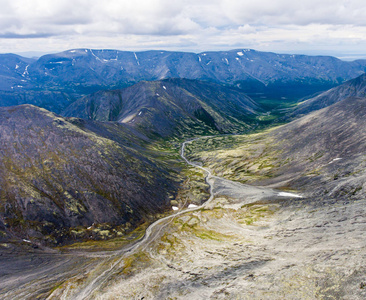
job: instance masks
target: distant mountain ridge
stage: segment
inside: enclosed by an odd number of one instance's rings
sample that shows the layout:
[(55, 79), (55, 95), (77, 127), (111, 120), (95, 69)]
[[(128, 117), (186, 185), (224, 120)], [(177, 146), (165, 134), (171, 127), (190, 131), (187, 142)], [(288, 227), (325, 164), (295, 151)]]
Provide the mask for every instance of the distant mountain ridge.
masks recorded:
[(262, 110), (253, 100), (240, 90), (213, 83), (184, 79), (167, 79), (158, 81), (144, 81), (122, 90), (100, 91), (80, 99), (69, 106), (62, 114), (67, 117), (76, 117), (100, 121), (115, 121), (126, 124), (140, 130), (145, 134), (152, 133), (164, 137), (177, 134), (181, 136), (188, 133), (192, 136), (198, 133), (238, 132), (249, 126), (250, 121)]
[[(134, 84), (142, 80), (157, 80), (169, 78), (181, 78), (196, 79), (221, 83), (235, 84), (244, 81), (254, 81), (265, 85), (278, 82), (326, 83), (337, 84), (356, 77), (363, 73), (366, 67), (366, 60), (357, 60), (352, 62), (342, 61), (334, 57), (279, 54), (248, 49), (199, 53), (158, 51), (130, 52), (126, 51), (112, 50), (75, 49), (55, 54), (44, 55), (37, 60), (18, 57), (14, 60), (14, 55), (3, 54), (0, 58), (0, 75), (6, 76), (7, 80), (3, 81), (0, 90), (19, 90), (33, 88), (60, 88), (81, 93), (87, 93), (101, 89), (119, 88)], [(19, 80), (23, 80), (21, 85)]]
[(22, 57), (18, 55), (12, 54), (0, 54), (0, 91), (12, 91), (24, 88), (24, 87), (29, 85), (28, 69), (31, 64), (36, 61), (33, 59)]

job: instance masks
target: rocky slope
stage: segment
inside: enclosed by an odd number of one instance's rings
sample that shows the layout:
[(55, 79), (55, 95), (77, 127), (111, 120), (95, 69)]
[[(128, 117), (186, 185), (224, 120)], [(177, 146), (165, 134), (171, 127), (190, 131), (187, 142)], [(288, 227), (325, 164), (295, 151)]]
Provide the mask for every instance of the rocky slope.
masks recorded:
[(169, 79), (160, 81), (148, 82), (141, 82), (123, 90), (107, 91), (101, 91), (85, 97), (75, 102), (64, 111), (62, 115), (102, 121), (116, 121), (120, 123), (126, 123), (146, 134), (152, 134), (164, 137), (175, 135), (183, 136), (188, 134), (192, 136), (197, 134), (240, 131), (249, 126), (261, 108), (251, 99), (239, 90), (212, 83), (203, 82), (195, 80), (177, 79)]
[(281, 149), (280, 159), (287, 159), (286, 163), (281, 166), (276, 173), (277, 180), (285, 180), (290, 172), (295, 176), (287, 183), (297, 188), (306, 188), (314, 196), (331, 198), (337, 201), (355, 199), (359, 199), (364, 196), (365, 183), (366, 179), (364, 150), (366, 149), (366, 121), (364, 117), (366, 113), (366, 98), (349, 97), (327, 108), (312, 113), (273, 132), (270, 136), (277, 141), (281, 141), (277, 149)]
[[(255, 182), (263, 184), (282, 184), (303, 189), (312, 194), (326, 194), (335, 198), (342, 195), (342, 188), (346, 196), (362, 195), (364, 175), (364, 150), (366, 146), (366, 121), (364, 117), (366, 113), (366, 98), (349, 97), (331, 106), (312, 113), (288, 124), (264, 133), (260, 133), (250, 136), (219, 138), (206, 145), (207, 151), (196, 154), (196, 159), (200, 157), (214, 168), (219, 175), (244, 182)], [(228, 147), (235, 147), (231, 152)]]
[(75, 240), (107, 238), (124, 234), (143, 222), (148, 221), (155, 215), (163, 212), (169, 207), (171, 195), (175, 193), (178, 179), (173, 179), (174, 171), (169, 169), (163, 162), (158, 160), (153, 151), (147, 150), (142, 138), (147, 139), (119, 124), (107, 123), (103, 124), (75, 119), (65, 119), (50, 112), (30, 105), (0, 108), (0, 133), (1, 137), (0, 148), (0, 236), (1, 240), (22, 239), (31, 240), (36, 243), (56, 244)]
[(339, 86), (335, 87), (312, 98), (304, 101), (299, 104), (294, 111), (287, 115), (292, 118), (310, 113), (312, 111), (327, 107), (335, 103), (343, 100), (349, 97), (366, 97), (366, 75), (364, 74), (356, 78), (348, 81)]

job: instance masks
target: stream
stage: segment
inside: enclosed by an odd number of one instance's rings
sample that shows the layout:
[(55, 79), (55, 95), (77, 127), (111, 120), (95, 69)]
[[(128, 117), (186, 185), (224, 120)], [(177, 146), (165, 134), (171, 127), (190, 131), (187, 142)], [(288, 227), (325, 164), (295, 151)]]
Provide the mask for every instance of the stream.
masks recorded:
[[(178, 216), (190, 212), (197, 211), (211, 203), (215, 194), (227, 195), (235, 198), (246, 199), (251, 203), (265, 198), (276, 197), (299, 197), (298, 195), (287, 193), (287, 195), (273, 189), (262, 187), (256, 187), (243, 184), (212, 175), (210, 170), (188, 160), (185, 155), (186, 145), (199, 139), (207, 138), (212, 136), (205, 136), (185, 141), (181, 144), (180, 153), (181, 158), (190, 166), (201, 169), (207, 174), (205, 180), (209, 187), (209, 199), (200, 206), (185, 209), (186, 203), (175, 213), (160, 219), (150, 225), (141, 239), (116, 251), (91, 253), (85, 252), (74, 254), (51, 253), (47, 254), (32, 254), (30, 258), (25, 254), (21, 258), (9, 255), (9, 259), (14, 261), (16, 265), (12, 265), (12, 271), (8, 272), (1, 276), (0, 287), (0, 298), (9, 299), (35, 299), (41, 291), (45, 293), (61, 282), (62, 290), (57, 288), (46, 299), (75, 299), (80, 300), (93, 298), (95, 292), (100, 290), (121, 268), (126, 258), (140, 251), (149, 251), (148, 246), (155, 240), (160, 237), (160, 233)], [(84, 281), (79, 287), (75, 287), (74, 279), (79, 278), (80, 274)], [(23, 271), (22, 266), (27, 262), (28, 266)], [(37, 263), (38, 259), (42, 263)]]

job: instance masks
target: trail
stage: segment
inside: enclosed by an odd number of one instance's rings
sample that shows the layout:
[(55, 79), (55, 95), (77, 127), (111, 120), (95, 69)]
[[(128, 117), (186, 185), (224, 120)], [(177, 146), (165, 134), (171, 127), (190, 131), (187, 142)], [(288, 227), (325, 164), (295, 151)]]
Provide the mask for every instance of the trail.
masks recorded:
[[(90, 281), (78, 294), (73, 296), (72, 298), (78, 300), (87, 299), (96, 290), (112, 276), (114, 269), (128, 256), (132, 255), (138, 251), (145, 250), (151, 242), (155, 240), (159, 235), (162, 230), (174, 220), (174, 218), (182, 214), (198, 210), (202, 208), (213, 200), (214, 196), (213, 187), (212, 174), (210, 170), (188, 160), (185, 156), (185, 148), (187, 144), (197, 140), (211, 137), (211, 135), (184, 141), (181, 146), (180, 155), (185, 162), (189, 165), (200, 169), (207, 173), (205, 180), (209, 186), (209, 193), (210, 195), (207, 201), (201, 205), (193, 208), (185, 209), (181, 209), (176, 213), (163, 218), (151, 224), (147, 229), (143, 238), (134, 244), (116, 251), (114, 255), (108, 259), (109, 263), (109, 267), (106, 269), (99, 275)], [(51, 299), (52, 295), (48, 298)]]
[[(110, 252), (100, 252), (92, 255), (88, 252), (75, 254), (71, 259), (69, 254), (67, 254), (64, 262), (51, 269), (45, 267), (40, 269), (39, 273), (34, 270), (24, 273), (17, 288), (12, 285), (3, 282), (3, 288), (8, 287), (7, 298), (20, 299), (28, 298), (31, 299), (38, 295), (39, 287), (43, 286), (44, 290), (60, 281), (69, 282), (64, 284), (62, 290), (57, 289), (49, 295), (47, 299), (74, 299), (81, 300), (94, 298), (94, 293), (100, 291), (111, 278), (115, 274), (123, 268), (124, 264), (124, 259), (140, 251), (149, 251), (149, 245), (159, 237), (161, 232), (178, 216), (190, 212), (196, 211), (202, 208), (209, 208), (211, 203), (216, 195), (225, 195), (236, 198), (244, 199), (249, 202), (253, 202), (263, 199), (276, 197), (298, 197), (294, 194), (280, 192), (270, 188), (250, 186), (219, 177), (212, 174), (210, 170), (195, 163), (188, 160), (185, 155), (186, 145), (195, 141), (212, 137), (213, 136), (205, 136), (185, 141), (181, 144), (180, 155), (185, 162), (192, 167), (200, 169), (206, 173), (205, 181), (209, 186), (209, 197), (206, 202), (199, 206), (191, 208), (185, 208), (187, 203), (184, 203), (178, 211), (173, 214), (158, 220), (150, 225), (141, 239), (132, 244), (125, 246), (118, 250)], [(80, 287), (75, 287), (73, 279), (79, 274), (86, 274), (84, 283)], [(43, 279), (34, 279), (41, 274)], [(10, 278), (12, 283), (17, 278)], [(57, 258), (61, 259), (60, 253)], [(49, 263), (53, 262), (53, 260), (49, 260)], [(14, 287), (9, 290), (10, 286)], [(96, 259), (100, 256), (100, 260)]]

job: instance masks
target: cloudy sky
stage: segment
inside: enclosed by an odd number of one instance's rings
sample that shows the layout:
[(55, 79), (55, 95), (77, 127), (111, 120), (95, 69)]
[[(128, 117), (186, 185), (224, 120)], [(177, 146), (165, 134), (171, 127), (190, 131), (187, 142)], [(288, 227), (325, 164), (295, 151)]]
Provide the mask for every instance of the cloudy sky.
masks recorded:
[(33, 51), (38, 52), (57, 52), (74, 48), (108, 48), (137, 51), (151, 49), (177, 50), (198, 52), (210, 50), (224, 50), (240, 48), (250, 48), (258, 50), (288, 53), (327, 54), (338, 56), (366, 56), (366, 2), (362, 0), (306, 0), (302, 1), (284, 0), (109, 0), (0, 0), (0, 53), (10, 52), (19, 53)]

